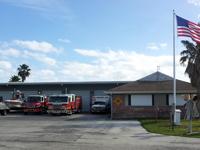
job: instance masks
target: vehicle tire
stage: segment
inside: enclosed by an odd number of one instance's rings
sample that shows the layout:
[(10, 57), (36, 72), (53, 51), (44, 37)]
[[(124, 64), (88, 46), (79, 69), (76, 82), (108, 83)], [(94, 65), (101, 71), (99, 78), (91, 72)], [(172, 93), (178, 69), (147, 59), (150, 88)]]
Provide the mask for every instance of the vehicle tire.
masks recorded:
[(71, 114), (73, 113), (71, 109), (68, 114), (71, 115), (73, 115)]
[(43, 113), (43, 111), (41, 111), (36, 113), (39, 115), (42, 115)]
[(48, 113), (52, 116), (55, 116), (57, 114), (52, 113)]
[(1, 113), (2, 116), (6, 116), (7, 114), (7, 110), (2, 110)]
[(24, 115), (28, 115), (28, 112), (24, 112)]
[(47, 109), (44, 109), (42, 113), (44, 114), (48, 114)]

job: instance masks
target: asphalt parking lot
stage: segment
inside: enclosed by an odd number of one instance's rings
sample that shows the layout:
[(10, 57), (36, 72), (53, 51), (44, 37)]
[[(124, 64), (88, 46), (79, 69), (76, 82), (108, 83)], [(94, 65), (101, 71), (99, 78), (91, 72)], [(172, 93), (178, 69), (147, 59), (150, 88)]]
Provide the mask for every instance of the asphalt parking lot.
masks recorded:
[(143, 129), (140, 125), (138, 121), (128, 120), (130, 121), (116, 121), (110, 120), (108, 116), (104, 115), (78, 114), (74, 114), (70, 116), (29, 115), (25, 116), (21, 114), (12, 113), (6, 116), (0, 116), (0, 149), (3, 150), (46, 150), (48, 149), (55, 150), (105, 150), (109, 149), (118, 150), (124, 149), (137, 150), (179, 150), (200, 150), (200, 139), (164, 136), (156, 134), (149, 133)]

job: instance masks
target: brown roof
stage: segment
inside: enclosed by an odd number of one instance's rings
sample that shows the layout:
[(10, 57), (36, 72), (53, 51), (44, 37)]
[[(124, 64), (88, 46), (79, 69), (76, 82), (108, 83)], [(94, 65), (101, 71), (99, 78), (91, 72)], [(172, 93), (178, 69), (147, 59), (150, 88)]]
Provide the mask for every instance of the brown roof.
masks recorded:
[[(157, 81), (142, 81), (138, 80), (138, 81), (131, 82), (127, 84), (111, 89), (105, 93), (111, 94), (111, 93), (115, 94), (130, 93), (138, 93), (136, 94), (142, 93), (146, 94), (151, 93), (173, 93), (173, 80)], [(178, 80), (176, 80), (176, 92), (181, 94), (190, 93), (196, 93), (196, 90), (192, 87), (190, 83), (184, 81)]]

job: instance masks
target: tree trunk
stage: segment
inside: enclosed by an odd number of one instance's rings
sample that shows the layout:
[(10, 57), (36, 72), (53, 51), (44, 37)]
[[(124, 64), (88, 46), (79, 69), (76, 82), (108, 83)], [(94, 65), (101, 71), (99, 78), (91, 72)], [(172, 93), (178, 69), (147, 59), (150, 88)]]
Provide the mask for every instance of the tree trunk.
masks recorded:
[(197, 102), (196, 103), (197, 109), (200, 115), (200, 87), (197, 87)]

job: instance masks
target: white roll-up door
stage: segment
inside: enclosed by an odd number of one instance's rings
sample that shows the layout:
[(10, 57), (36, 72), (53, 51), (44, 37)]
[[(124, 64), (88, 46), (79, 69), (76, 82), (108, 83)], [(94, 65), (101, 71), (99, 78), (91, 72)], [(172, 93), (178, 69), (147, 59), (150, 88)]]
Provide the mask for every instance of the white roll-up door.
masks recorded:
[(25, 94), (24, 95), (25, 98), (29, 96), (30, 95), (36, 95), (37, 93), (37, 91), (20, 91)]
[(11, 99), (12, 97), (12, 92), (14, 91), (0, 91), (0, 96), (4, 97), (3, 98), (3, 100)]
[(90, 91), (86, 90), (79, 90), (81, 91), (77, 90), (71, 90), (70, 93), (73, 94), (80, 96), (82, 96), (82, 111), (85, 112), (89, 112), (90, 110)]
[(95, 90), (94, 92), (94, 96), (106, 96), (106, 93), (105, 95), (104, 90)]
[(63, 93), (59, 90), (46, 90), (42, 91), (42, 95), (43, 94), (47, 96), (60, 94)]

